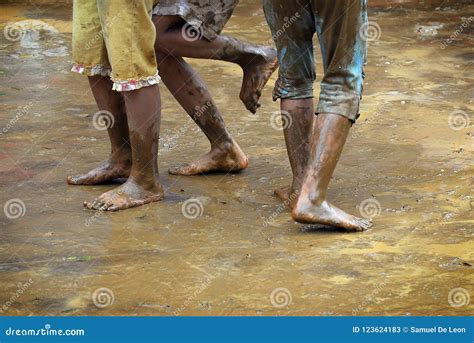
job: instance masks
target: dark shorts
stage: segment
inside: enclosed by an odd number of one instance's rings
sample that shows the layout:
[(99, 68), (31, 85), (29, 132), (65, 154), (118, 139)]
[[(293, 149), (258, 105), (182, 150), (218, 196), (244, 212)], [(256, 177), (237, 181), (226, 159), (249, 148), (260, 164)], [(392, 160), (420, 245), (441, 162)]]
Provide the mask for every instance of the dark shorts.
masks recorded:
[(219, 35), (230, 18), (239, 0), (160, 0), (153, 10), (153, 14), (162, 16), (169, 15), (176, 15), (181, 17), (201, 35), (209, 40), (213, 40)]
[(274, 100), (279, 98), (300, 99), (313, 97), (313, 84), (316, 77), (315, 70), (313, 39), (314, 33), (318, 35), (324, 70), (317, 112), (335, 113), (346, 117), (354, 122), (359, 117), (359, 104), (363, 88), (364, 68), (367, 52), (367, 40), (364, 33), (368, 26), (367, 7), (367, 0), (263, 0), (264, 12), (277, 48), (280, 67), (279, 74), (273, 93)]

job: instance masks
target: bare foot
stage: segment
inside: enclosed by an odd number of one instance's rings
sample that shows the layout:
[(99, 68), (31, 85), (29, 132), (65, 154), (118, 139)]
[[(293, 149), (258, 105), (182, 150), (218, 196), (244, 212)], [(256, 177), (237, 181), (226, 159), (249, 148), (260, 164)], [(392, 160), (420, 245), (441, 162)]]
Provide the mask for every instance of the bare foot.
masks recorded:
[(292, 211), (292, 216), (295, 221), (307, 224), (320, 224), (344, 228), (348, 231), (363, 231), (371, 227), (372, 225), (371, 221), (353, 216), (332, 205), (326, 201), (322, 202), (320, 205), (316, 205), (308, 199), (300, 198)]
[(255, 114), (257, 110), (260, 106), (259, 101), (262, 90), (268, 81), (269, 78), (278, 66), (276, 50), (270, 47), (265, 47), (260, 49), (261, 51), (261, 55), (257, 55), (251, 63), (246, 66), (243, 66), (244, 75), (240, 95), (241, 100), (249, 111)]
[(139, 206), (149, 203), (158, 201), (163, 199), (164, 194), (162, 186), (158, 184), (153, 185), (148, 187), (144, 187), (131, 178), (129, 178), (126, 183), (114, 189), (103, 194), (97, 198), (89, 202), (84, 202), (84, 206), (90, 210), (107, 211), (116, 211)]
[(291, 209), (293, 209), (296, 204), (298, 197), (298, 192), (294, 192), (290, 186), (285, 186), (274, 191), (275, 194), (281, 201), (282, 199), (283, 203)]
[(94, 185), (112, 181), (113, 179), (124, 178), (128, 178), (130, 173), (131, 165), (131, 161), (118, 163), (110, 161), (104, 162), (98, 167), (90, 171), (86, 174), (70, 176), (67, 177), (68, 184), (75, 185)]
[(218, 147), (212, 148), (210, 152), (191, 163), (183, 166), (171, 168), (169, 169), (169, 173), (175, 175), (183, 175), (188, 176), (214, 172), (238, 172), (248, 167), (248, 159), (235, 141), (233, 141), (224, 147)]

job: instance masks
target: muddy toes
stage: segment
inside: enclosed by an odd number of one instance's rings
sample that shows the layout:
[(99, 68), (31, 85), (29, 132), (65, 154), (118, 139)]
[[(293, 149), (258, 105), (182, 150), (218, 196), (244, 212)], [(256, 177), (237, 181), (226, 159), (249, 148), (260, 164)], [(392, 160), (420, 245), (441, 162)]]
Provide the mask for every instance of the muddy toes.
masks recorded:
[(178, 166), (169, 168), (168, 170), (169, 174), (174, 175), (178, 175), (189, 176), (198, 174), (202, 173), (197, 168), (190, 165), (181, 165), (183, 166)]
[(95, 182), (95, 177), (87, 174), (85, 175), (80, 175), (68, 176), (67, 179), (67, 183), (71, 185), (81, 185), (94, 184)]

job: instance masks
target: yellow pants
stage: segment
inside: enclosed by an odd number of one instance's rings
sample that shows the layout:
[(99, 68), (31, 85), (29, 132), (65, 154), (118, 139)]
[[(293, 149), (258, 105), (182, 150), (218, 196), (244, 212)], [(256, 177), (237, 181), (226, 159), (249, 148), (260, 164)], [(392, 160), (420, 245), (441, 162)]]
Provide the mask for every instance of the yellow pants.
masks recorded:
[(74, 0), (73, 9), (73, 40), (72, 47), (74, 64), (72, 71), (90, 76), (97, 75), (109, 76), (113, 82), (113, 89), (117, 91), (128, 91), (159, 83), (160, 79), (158, 73), (154, 47), (156, 34), (155, 28), (151, 18), (152, 8), (159, 0)]

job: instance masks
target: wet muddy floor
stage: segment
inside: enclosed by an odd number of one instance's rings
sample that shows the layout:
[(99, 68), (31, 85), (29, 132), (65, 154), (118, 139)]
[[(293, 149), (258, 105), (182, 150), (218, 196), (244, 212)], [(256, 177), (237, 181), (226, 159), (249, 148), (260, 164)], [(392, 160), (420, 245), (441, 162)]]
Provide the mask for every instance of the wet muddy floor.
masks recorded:
[[(251, 166), (241, 174), (185, 177), (167, 175), (167, 168), (193, 159), (208, 151), (208, 142), (166, 89), (162, 87), (163, 114), (159, 166), (167, 196), (163, 202), (113, 214), (88, 212), (81, 204), (114, 186), (67, 186), (65, 176), (94, 168), (109, 152), (107, 133), (93, 128), (92, 117), (97, 110), (85, 77), (70, 73), (71, 9), (65, 8), (1, 5), (0, 25), (25, 20), (36, 23), (20, 40), (0, 34), (0, 188), (0, 203), (4, 211), (0, 213), (0, 310), (5, 315), (436, 315), (470, 315), (474, 310), (473, 125), (474, 5), (416, 9), (371, 10), (372, 32), (361, 118), (354, 127), (330, 186), (330, 200), (352, 214), (374, 216), (374, 227), (366, 233), (349, 234), (325, 228), (302, 226), (292, 221), (287, 210), (273, 194), (274, 189), (290, 183), (290, 170), (281, 130), (270, 119), (279, 106), (271, 100), (271, 85), (264, 90), (261, 110), (252, 116), (238, 100), (242, 71), (235, 65), (213, 61), (191, 61), (210, 87), (234, 137), (249, 156)], [(269, 43), (270, 36), (259, 5), (252, 1), (243, 1), (224, 32), (257, 43)], [(185, 200), (198, 198), (201, 204), (195, 216), (182, 213)]]

